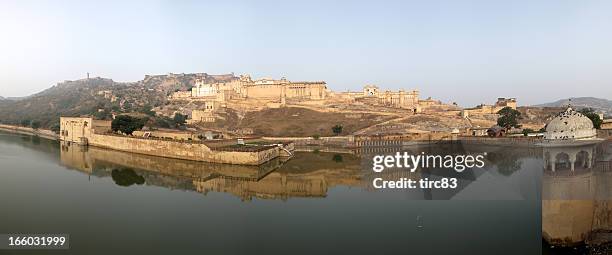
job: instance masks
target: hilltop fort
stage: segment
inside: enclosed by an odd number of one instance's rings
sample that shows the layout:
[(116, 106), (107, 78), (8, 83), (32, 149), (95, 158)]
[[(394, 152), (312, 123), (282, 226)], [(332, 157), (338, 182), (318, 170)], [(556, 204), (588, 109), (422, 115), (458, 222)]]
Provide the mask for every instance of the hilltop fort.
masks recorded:
[(19, 100), (1, 100), (0, 119), (4, 124), (17, 125), (31, 124), (36, 121), (40, 127), (60, 132), (59, 116), (90, 117), (102, 120), (111, 120), (118, 115), (128, 115), (147, 119), (143, 132), (135, 132), (136, 136), (148, 131), (159, 137), (197, 140), (242, 137), (325, 137), (350, 135), (368, 137), (409, 137), (413, 139), (440, 139), (450, 136), (452, 132), (473, 136), (483, 136), (490, 127), (496, 125), (499, 110), (507, 106), (522, 112), (521, 126), (538, 131), (557, 111), (533, 107), (518, 107), (518, 99), (511, 97), (501, 97), (491, 104), (481, 104), (475, 107), (463, 108), (452, 102), (443, 102), (430, 97), (423, 98), (417, 87), (408, 88), (396, 85), (394, 90), (371, 84), (365, 84), (358, 90), (332, 90), (327, 82), (319, 80), (296, 81), (289, 78), (253, 78), (247, 74), (170, 73), (161, 75), (145, 75), (144, 79), (136, 82), (116, 82), (108, 78), (90, 77), (73, 81), (64, 81), (44, 91)]
[(259, 101), (275, 102), (285, 106), (288, 101), (297, 102), (318, 101), (323, 104), (326, 101), (343, 101), (352, 102), (357, 99), (366, 98), (370, 99), (369, 102), (386, 106), (406, 109), (416, 112), (420, 112), (419, 99), (419, 90), (414, 90), (406, 91), (402, 89), (395, 91), (387, 90), (383, 92), (376, 85), (366, 85), (362, 91), (354, 92), (349, 91), (345, 92), (334, 92), (327, 88), (326, 82), (322, 81), (290, 81), (283, 77), (280, 79), (264, 78), (253, 80), (250, 75), (241, 75), (238, 77), (231, 75), (224, 75), (223, 81), (210, 82), (204, 78), (197, 78), (194, 85), (190, 90), (184, 91), (177, 91), (171, 94), (169, 100), (190, 100), (206, 102), (210, 104), (221, 103), (226, 103), (232, 100), (250, 101), (248, 100)]

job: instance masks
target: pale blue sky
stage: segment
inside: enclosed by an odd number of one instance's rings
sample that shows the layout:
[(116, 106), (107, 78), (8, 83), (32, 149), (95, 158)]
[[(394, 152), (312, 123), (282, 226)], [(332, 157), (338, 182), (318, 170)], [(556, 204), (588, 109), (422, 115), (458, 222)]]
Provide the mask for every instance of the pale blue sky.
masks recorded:
[(279, 77), (284, 76), (291, 80), (325, 80), (333, 90), (359, 90), (364, 84), (373, 83), (383, 88), (419, 88), (423, 98), (430, 96), (446, 101), (455, 101), (465, 106), (486, 102), (491, 103), (499, 96), (517, 97), (520, 105), (545, 102), (573, 96), (594, 96), (612, 99), (612, 1), (298, 1), (90, 1), (1, 1), (0, 9), (0, 96), (25, 96), (45, 89), (60, 81), (83, 78), (88, 71), (93, 76), (109, 77), (119, 81), (136, 81), (148, 74), (203, 72), (211, 74), (235, 72), (251, 74), (255, 78), (264, 76)]

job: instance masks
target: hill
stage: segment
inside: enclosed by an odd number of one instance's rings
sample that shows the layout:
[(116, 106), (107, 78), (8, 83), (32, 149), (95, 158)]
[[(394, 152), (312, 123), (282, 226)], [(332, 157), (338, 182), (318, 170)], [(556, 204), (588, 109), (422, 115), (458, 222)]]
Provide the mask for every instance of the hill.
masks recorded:
[(151, 109), (166, 103), (167, 97), (173, 92), (180, 90), (189, 90), (195, 83), (196, 79), (202, 79), (209, 82), (224, 81), (234, 78), (234, 74), (218, 75), (209, 75), (205, 73), (185, 74), (171, 74), (164, 75), (146, 75), (144, 79), (136, 82), (116, 82), (111, 79), (100, 77), (61, 82), (54, 86), (41, 92), (23, 98), (0, 98), (0, 123), (17, 125), (29, 121), (36, 121), (40, 123), (42, 128), (59, 130), (59, 116), (79, 116), (90, 115), (100, 119), (110, 119), (112, 114), (139, 113), (154, 115)]
[(322, 136), (333, 136), (332, 127), (337, 124), (342, 126), (342, 135), (351, 134), (359, 130), (390, 119), (393, 117), (374, 114), (353, 114), (330, 112), (321, 112), (298, 107), (283, 107), (281, 108), (271, 108), (258, 111), (251, 111), (245, 112), (243, 117), (238, 117), (238, 114), (233, 110), (228, 110), (225, 115), (223, 121), (218, 121), (214, 123), (201, 123), (197, 125), (202, 128), (223, 129), (235, 130), (238, 129), (251, 129), (255, 135), (268, 136), (289, 136), (300, 137), (317, 135)]
[(594, 109), (599, 112), (603, 112), (607, 116), (612, 116), (612, 100), (605, 99), (592, 97), (577, 97), (573, 98), (563, 99), (553, 102), (536, 105), (538, 107), (564, 107), (571, 103), (574, 108), (580, 109), (589, 107)]
[(93, 115), (98, 113), (99, 109), (108, 109), (109, 113), (113, 108), (120, 109), (120, 101), (111, 102), (111, 98), (104, 95), (104, 91), (109, 91), (116, 94), (123, 93), (130, 94), (130, 85), (123, 83), (117, 83), (110, 79), (96, 78), (73, 81), (68, 81), (60, 83), (48, 89), (20, 100), (4, 100), (0, 109), (0, 121), (9, 124), (19, 124), (25, 121), (40, 121), (41, 127), (55, 129), (59, 123), (59, 116), (70, 116)]

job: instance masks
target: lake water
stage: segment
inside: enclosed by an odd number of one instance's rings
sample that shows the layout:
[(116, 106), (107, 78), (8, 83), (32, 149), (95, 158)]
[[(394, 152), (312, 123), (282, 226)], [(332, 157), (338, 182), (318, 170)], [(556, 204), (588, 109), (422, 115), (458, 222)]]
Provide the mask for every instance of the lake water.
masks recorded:
[[(464, 153), (488, 152), (487, 166), (480, 170), (469, 170), (462, 173), (460, 189), (448, 192), (377, 191), (369, 185), (372, 175), (367, 169), (368, 155), (315, 152), (300, 152), (287, 162), (276, 160), (259, 167), (220, 165), (151, 157), (90, 147), (66, 146), (54, 141), (23, 135), (0, 133), (0, 233), (66, 233), (70, 235), (70, 250), (52, 252), (58, 254), (193, 254), (421, 254), (542, 254), (543, 247), (549, 252), (547, 245), (542, 243), (542, 224), (541, 181), (543, 162), (541, 154), (535, 149), (483, 146), (426, 147), (407, 149), (413, 151), (460, 151)], [(41, 254), (41, 251), (21, 251), (15, 254)], [(426, 175), (434, 180), (440, 174), (433, 172)]]

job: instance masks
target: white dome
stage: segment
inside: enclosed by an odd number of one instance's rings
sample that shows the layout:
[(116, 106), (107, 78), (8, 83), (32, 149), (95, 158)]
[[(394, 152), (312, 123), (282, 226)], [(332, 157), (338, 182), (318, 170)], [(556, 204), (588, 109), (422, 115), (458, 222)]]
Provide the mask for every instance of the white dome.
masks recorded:
[(590, 139), (596, 137), (596, 131), (590, 119), (584, 115), (568, 107), (568, 109), (554, 117), (546, 126), (546, 132), (544, 136), (545, 139)]

